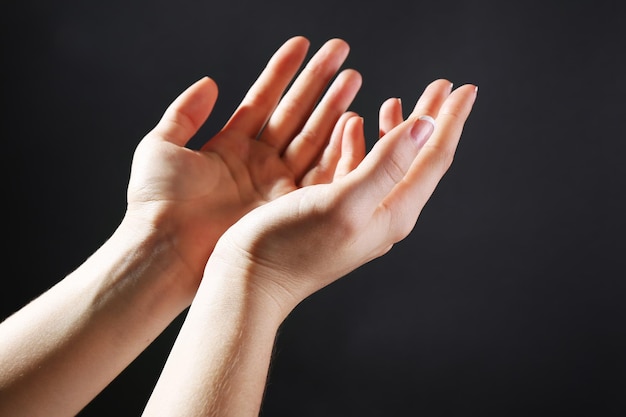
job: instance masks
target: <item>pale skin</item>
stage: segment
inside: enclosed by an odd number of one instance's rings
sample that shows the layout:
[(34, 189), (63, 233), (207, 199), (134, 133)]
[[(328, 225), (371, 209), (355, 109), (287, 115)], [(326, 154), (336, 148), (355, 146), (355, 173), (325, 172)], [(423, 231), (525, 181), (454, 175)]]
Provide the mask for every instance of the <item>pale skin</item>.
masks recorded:
[[(127, 196), (127, 211), (120, 225), (103, 246), (66, 278), (0, 324), (0, 415), (23, 416), (74, 416), (152, 342), (191, 302), (200, 282), (209, 256), (222, 233), (247, 212), (295, 189), (330, 178), (326, 166), (334, 167), (341, 155), (328, 141), (333, 128), (346, 122), (347, 109), (360, 87), (361, 77), (355, 70), (339, 70), (350, 49), (343, 40), (333, 39), (323, 45), (298, 75), (310, 45), (306, 38), (296, 37), (287, 41), (274, 55), (224, 128), (198, 152), (184, 147), (208, 117), (217, 97), (217, 86), (213, 80), (204, 78), (195, 83), (171, 104), (156, 127), (140, 142), (134, 156)], [(293, 86), (285, 90), (295, 76)]]
[[(141, 141), (134, 156), (128, 190), (128, 209), (120, 226), (98, 251), (69, 276), (0, 325), (0, 415), (74, 415), (115, 377), (185, 308), (192, 305), (144, 414), (197, 416), (258, 415), (276, 331), (286, 316), (303, 299), (371, 259), (382, 255), (412, 230), (420, 211), (448, 168), (477, 93), (471, 84), (454, 89), (448, 80), (437, 80), (429, 85), (405, 122), (398, 99), (387, 100), (380, 108), (380, 140), (366, 156), (362, 119), (347, 110), (362, 82), (356, 70), (342, 70), (327, 89), (348, 54), (347, 43), (334, 38), (316, 53), (285, 94), (285, 90), (303, 63), (309, 43), (305, 38), (292, 38), (278, 50), (222, 131), (196, 152), (184, 147), (209, 115), (217, 96), (217, 87), (209, 77), (196, 82), (170, 105), (159, 124)], [(424, 114), (436, 118), (436, 128), (421, 118)]]
[[(465, 122), (474, 103), (477, 88), (467, 84), (451, 92), (451, 83), (440, 79), (427, 87), (409, 118), (404, 122), (398, 100), (387, 101), (381, 109), (380, 125), (383, 136), (365, 158), (351, 158), (347, 165), (337, 165), (331, 182), (300, 188), (248, 213), (221, 237), (207, 264), (204, 277), (160, 378), (144, 412), (144, 416), (255, 416), (259, 413), (276, 333), (281, 323), (297, 304), (318, 290), (367, 262), (386, 253), (412, 230), (422, 209), (439, 181), (450, 166)], [(350, 156), (361, 152), (363, 140), (362, 121), (352, 116), (343, 127), (342, 147)], [(436, 117), (436, 128), (420, 118), (425, 115)]]

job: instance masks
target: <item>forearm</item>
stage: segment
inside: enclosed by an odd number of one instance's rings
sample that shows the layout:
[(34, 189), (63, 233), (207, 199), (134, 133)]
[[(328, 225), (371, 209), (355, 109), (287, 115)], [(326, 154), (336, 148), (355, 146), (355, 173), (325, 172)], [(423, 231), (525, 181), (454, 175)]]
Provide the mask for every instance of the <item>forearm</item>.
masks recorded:
[(193, 302), (159, 380), (144, 412), (143, 416), (257, 416), (260, 409), (276, 334), (284, 315), (270, 297), (253, 286), (249, 271), (234, 269), (230, 266), (223, 268), (210, 260), (207, 269), (207, 273)]
[(123, 222), (113, 236), (82, 265), (63, 280), (19, 311), (0, 324), (0, 415), (25, 416), (74, 415), (120, 373), (190, 302), (191, 298), (174, 280), (181, 272), (167, 254), (167, 243), (154, 238), (146, 231)]

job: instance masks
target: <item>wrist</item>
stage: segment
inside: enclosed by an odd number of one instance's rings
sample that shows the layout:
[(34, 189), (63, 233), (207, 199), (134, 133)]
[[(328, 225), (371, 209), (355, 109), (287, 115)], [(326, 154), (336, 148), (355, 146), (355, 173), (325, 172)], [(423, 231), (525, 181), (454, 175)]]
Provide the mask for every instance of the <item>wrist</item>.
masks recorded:
[(192, 269), (183, 259), (180, 255), (180, 250), (176, 235), (172, 229), (163, 224), (144, 220), (144, 217), (135, 216), (131, 213), (127, 212), (121, 223), (107, 243), (112, 258), (118, 257), (133, 274), (127, 271), (124, 275), (129, 279), (135, 280), (137, 285), (148, 293), (163, 294), (163, 297), (181, 305), (181, 311), (189, 305), (198, 287), (201, 271)]
[(272, 268), (266, 268), (249, 261), (245, 255), (234, 250), (225, 250), (218, 245), (207, 263), (202, 281), (196, 299), (209, 300), (216, 294), (236, 300), (235, 304), (240, 305), (242, 311), (251, 317), (262, 317), (267, 325), (273, 325), (277, 328), (298, 304), (301, 300), (277, 282), (276, 276), (281, 274)]
[(191, 300), (200, 283), (208, 259), (214, 248), (216, 242), (225, 229), (219, 212), (215, 213), (189, 208), (183, 203), (173, 203), (169, 204), (154, 202), (135, 203), (129, 205), (122, 223), (129, 229), (129, 233), (136, 233), (143, 237), (146, 243), (155, 247), (159, 248), (161, 256), (167, 261), (168, 267), (177, 271), (177, 283), (185, 288)]

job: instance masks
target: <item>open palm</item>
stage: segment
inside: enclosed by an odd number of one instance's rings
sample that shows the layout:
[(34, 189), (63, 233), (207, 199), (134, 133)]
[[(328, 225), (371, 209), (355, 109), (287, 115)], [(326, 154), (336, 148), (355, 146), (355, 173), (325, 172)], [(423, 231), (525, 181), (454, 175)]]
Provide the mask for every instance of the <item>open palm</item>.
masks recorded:
[(354, 115), (346, 111), (360, 87), (362, 77), (354, 70), (342, 70), (327, 90), (328, 85), (346, 58), (349, 48), (345, 42), (337, 39), (328, 41), (312, 58), (299, 76), (293, 79), (308, 51), (308, 41), (300, 36), (289, 40), (277, 51), (223, 129), (198, 151), (184, 147), (208, 117), (217, 98), (217, 86), (210, 78), (204, 78), (192, 85), (171, 104), (156, 127), (141, 141), (135, 153), (128, 191), (128, 216), (148, 223), (164, 237), (177, 236), (170, 243), (175, 246), (182, 260), (198, 279), (215, 244), (224, 231), (250, 210), (304, 185), (329, 181), (343, 158), (353, 158), (362, 151), (353, 148), (342, 157), (341, 133), (346, 120)]

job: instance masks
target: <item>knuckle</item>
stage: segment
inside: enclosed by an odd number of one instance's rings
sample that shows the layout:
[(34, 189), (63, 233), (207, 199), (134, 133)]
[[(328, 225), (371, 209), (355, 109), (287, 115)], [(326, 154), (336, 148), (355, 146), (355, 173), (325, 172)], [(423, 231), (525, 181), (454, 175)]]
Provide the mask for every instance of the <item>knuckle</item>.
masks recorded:
[(245, 97), (245, 101), (249, 107), (253, 108), (257, 108), (261, 107), (262, 108), (266, 106), (273, 101), (273, 98), (269, 92), (262, 89), (257, 91), (249, 91), (248, 95)]
[(314, 146), (318, 145), (319, 141), (319, 136), (318, 132), (310, 128), (304, 127), (298, 135), (298, 140), (303, 143), (310, 146)]
[(310, 77), (323, 80), (325, 82), (327, 82), (329, 78), (328, 71), (323, 63), (325, 61), (322, 59), (318, 60), (313, 60), (308, 63), (303, 70), (303, 73)]
[(397, 159), (398, 158), (391, 156), (382, 167), (385, 175), (389, 180), (393, 184), (397, 183), (401, 181), (405, 174), (405, 170), (402, 165)]
[(304, 104), (300, 98), (296, 97), (292, 97), (287, 100), (283, 100), (280, 105), (279, 110), (281, 117), (288, 119), (298, 119), (302, 116), (299, 115), (309, 110)]
[(441, 110), (440, 115), (454, 119), (461, 119), (462, 117), (462, 110), (460, 106), (452, 104), (447, 106), (443, 109)]
[(451, 166), (454, 160), (455, 156), (455, 150), (456, 149), (440, 145), (436, 145), (434, 144), (429, 146), (429, 159), (431, 160), (431, 164), (436, 167), (442, 172), (447, 171)]

